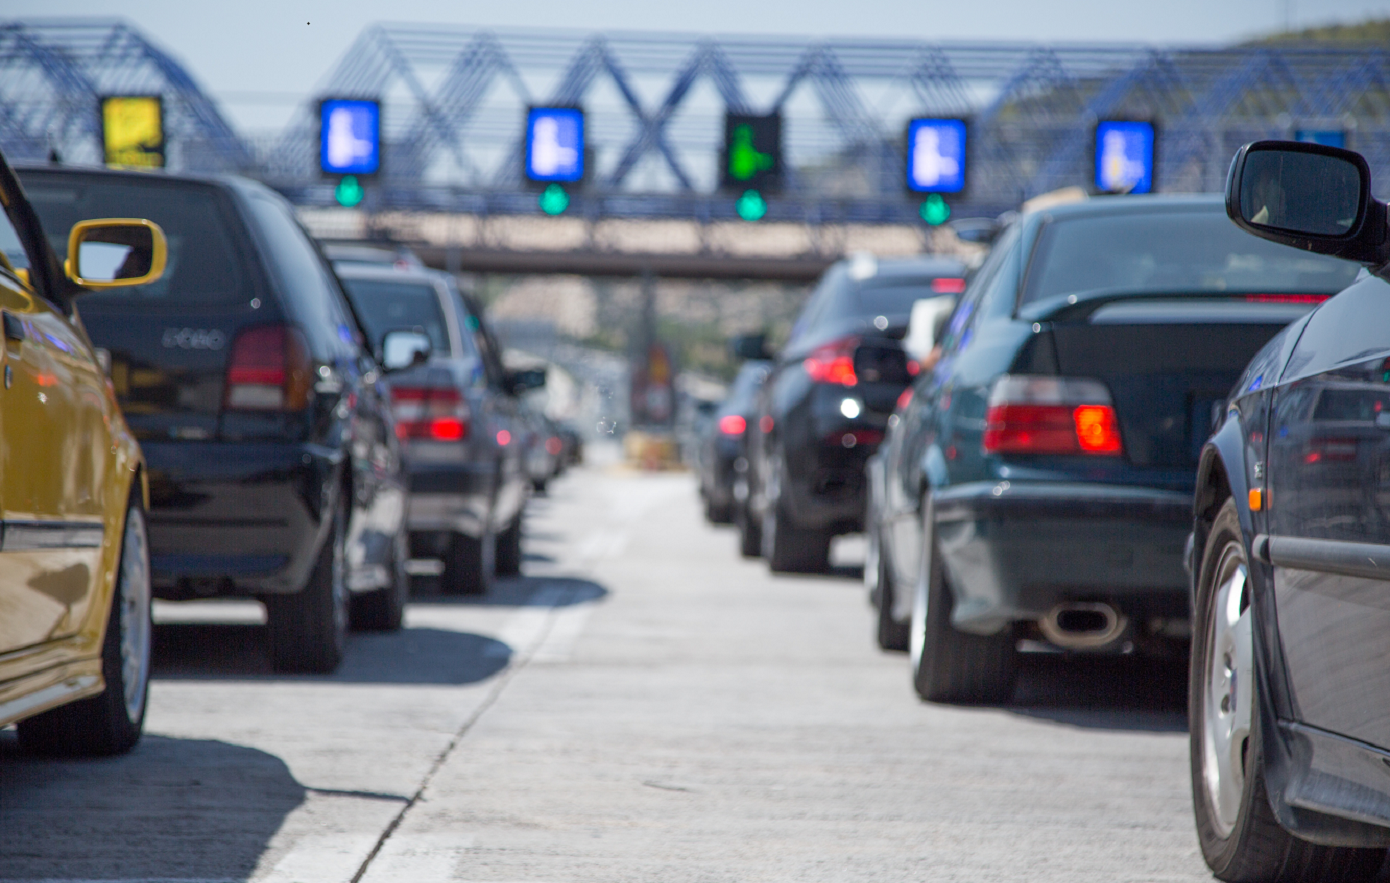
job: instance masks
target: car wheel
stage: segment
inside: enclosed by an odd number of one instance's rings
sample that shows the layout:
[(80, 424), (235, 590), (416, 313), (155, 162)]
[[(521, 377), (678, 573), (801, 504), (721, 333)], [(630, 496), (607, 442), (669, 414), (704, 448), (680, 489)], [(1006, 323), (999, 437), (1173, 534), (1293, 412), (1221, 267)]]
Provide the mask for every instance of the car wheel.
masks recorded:
[(1228, 499), (1215, 518), (1198, 575), (1189, 683), (1190, 761), (1195, 821), (1204, 858), (1217, 878), (1230, 881), (1268, 881), (1278, 883), (1311, 880), (1348, 882), (1372, 879), (1383, 862), (1385, 850), (1321, 846), (1299, 839), (1285, 830), (1274, 817), (1264, 783), (1259, 706), (1259, 678), (1254, 674), (1253, 624), (1247, 560), (1235, 502)]
[(710, 496), (705, 495), (705, 519), (712, 524), (730, 524), (733, 520), (733, 506), (729, 504), (715, 504)]
[(765, 515), (762, 528), (763, 551), (773, 573), (819, 573), (827, 571), (829, 566), (829, 549), (831, 537), (827, 531), (797, 527), (791, 524), (778, 505), (771, 505)]
[(1018, 659), (1012, 628), (997, 635), (982, 636), (959, 631), (950, 622), (953, 599), (938, 546), (929, 498), (923, 505), (923, 551), (909, 628), (909, 645), (915, 690), (922, 699), (937, 702), (970, 703), (997, 703), (1007, 701), (1012, 695), (1017, 673)]
[(512, 576), (521, 574), (523, 557), (522, 542), (522, 532), (523, 512), (518, 513), (511, 523), (497, 536), (495, 544), (495, 554), (494, 571), (497, 575)]
[(455, 533), (445, 554), (444, 569), (440, 582), (441, 589), (445, 594), (478, 596), (488, 594), (496, 568), (495, 561), (496, 535), (489, 531), (481, 539), (459, 533)]
[(350, 599), (345, 576), (346, 507), (350, 502), (345, 496), (333, 516), (332, 530), (304, 587), (297, 593), (265, 596), (271, 657), (274, 668), (281, 672), (312, 673), (330, 673), (338, 667), (344, 655), (348, 631)]
[(548, 478), (538, 478), (531, 481), (533, 490), (538, 494), (542, 495), (546, 494), (548, 485)]
[(410, 595), (410, 577), (406, 570), (406, 563), (409, 558), (408, 542), (404, 528), (398, 533), (394, 543), (389, 568), (391, 582), (388, 586), (374, 591), (352, 596), (350, 610), (350, 625), (354, 630), (397, 631), (402, 627), (404, 611)]
[(761, 524), (750, 512), (746, 501), (735, 504), (735, 521), (739, 535), (739, 550), (742, 557), (747, 558), (757, 558), (761, 556), (762, 544), (762, 537)]
[(876, 641), (880, 649), (888, 651), (906, 651), (909, 646), (909, 625), (897, 622), (892, 616), (895, 593), (895, 589), (888, 562), (882, 552), (881, 540), (874, 540), (869, 544), (873, 552), (866, 560), (866, 572), (871, 565), (877, 574), (873, 595), (876, 601), (877, 615)]
[[(145, 517), (137, 498), (128, 509), (123, 532), (119, 569), (102, 647), (102, 673), (106, 688), (100, 695), (75, 702), (22, 721), (17, 726), (19, 741), (26, 750), (48, 755), (113, 755), (127, 752), (140, 740), (146, 711), (152, 651), (151, 590), (148, 544)], [(132, 488), (132, 495), (138, 494), (138, 484)]]

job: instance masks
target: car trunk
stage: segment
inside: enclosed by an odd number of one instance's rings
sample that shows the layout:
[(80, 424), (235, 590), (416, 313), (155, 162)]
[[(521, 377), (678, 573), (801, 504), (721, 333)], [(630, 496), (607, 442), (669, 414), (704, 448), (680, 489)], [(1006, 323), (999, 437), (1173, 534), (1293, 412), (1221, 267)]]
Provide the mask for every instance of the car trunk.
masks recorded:
[(1101, 379), (1109, 388), (1120, 425), (1124, 456), (1134, 467), (1167, 470), (1194, 468), (1212, 426), (1213, 408), (1224, 400), (1247, 363), (1272, 336), (1311, 307), (1305, 304), (1250, 303), (1209, 297), (1198, 300), (1107, 304), (1081, 320), (1055, 322), (1052, 327), (1057, 372), (1063, 376)]

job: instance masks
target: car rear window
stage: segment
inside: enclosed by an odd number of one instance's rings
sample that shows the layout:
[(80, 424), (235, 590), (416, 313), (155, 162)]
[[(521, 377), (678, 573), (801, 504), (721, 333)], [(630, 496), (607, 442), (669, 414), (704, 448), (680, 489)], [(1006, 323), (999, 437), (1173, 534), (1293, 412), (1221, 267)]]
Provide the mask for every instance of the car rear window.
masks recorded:
[(1105, 292), (1162, 293), (1287, 293), (1334, 294), (1352, 283), (1359, 270), (1358, 264), (1311, 254), (1261, 240), (1240, 230), (1219, 212), (1156, 212), (1148, 214), (1110, 215), (1060, 219), (1047, 225), (1035, 252), (1022, 303), (1066, 296)]
[(168, 262), (162, 278), (148, 285), (91, 292), (83, 300), (154, 300), (187, 303), (216, 303), (249, 301), (255, 294), (249, 259), (235, 234), (229, 206), (215, 188), (199, 184), (153, 180), (134, 182), (75, 177), (59, 181), (37, 176), (25, 176), (25, 189), (55, 252), (66, 255), (68, 234), (75, 223), (84, 219), (137, 217), (156, 221), (168, 239)]
[(871, 316), (905, 317), (910, 314), (914, 303), (922, 299), (939, 295), (932, 287), (935, 276), (909, 280), (895, 279), (890, 283), (878, 284), (867, 283), (860, 286), (857, 292), (857, 299), (862, 315)]
[(434, 352), (445, 356), (451, 352), (446, 324), (436, 290), (432, 285), (425, 282), (348, 278), (342, 280), (348, 295), (366, 329), (373, 346), (379, 346), (386, 333), (395, 330), (420, 328), (430, 339)]

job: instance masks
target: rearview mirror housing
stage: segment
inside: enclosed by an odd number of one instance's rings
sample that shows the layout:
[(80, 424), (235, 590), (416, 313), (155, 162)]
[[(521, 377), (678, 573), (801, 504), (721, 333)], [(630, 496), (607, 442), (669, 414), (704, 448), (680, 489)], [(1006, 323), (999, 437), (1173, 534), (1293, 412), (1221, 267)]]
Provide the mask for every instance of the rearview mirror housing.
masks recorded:
[(387, 332), (382, 339), (382, 366), (389, 371), (402, 370), (427, 361), (432, 351), (432, 344), (429, 337), (421, 331), (410, 329), (401, 329)]
[(533, 368), (511, 371), (507, 374), (509, 391), (515, 396), (531, 390), (543, 388), (546, 384), (546, 368)]
[(1304, 250), (1380, 267), (1390, 261), (1390, 244), (1387, 240), (1387, 206), (1372, 197), (1369, 165), (1360, 154), (1348, 150), (1310, 143), (1281, 141), (1257, 141), (1241, 147), (1233, 158), (1226, 184), (1225, 203), (1228, 217), (1245, 231), (1264, 239)]
[(768, 360), (773, 357), (768, 347), (766, 332), (735, 337), (730, 340), (730, 351), (737, 358), (748, 360)]
[(98, 290), (145, 285), (162, 277), (167, 261), (167, 239), (159, 225), (144, 219), (99, 219), (79, 222), (70, 230), (65, 270), (69, 278), (83, 288)]

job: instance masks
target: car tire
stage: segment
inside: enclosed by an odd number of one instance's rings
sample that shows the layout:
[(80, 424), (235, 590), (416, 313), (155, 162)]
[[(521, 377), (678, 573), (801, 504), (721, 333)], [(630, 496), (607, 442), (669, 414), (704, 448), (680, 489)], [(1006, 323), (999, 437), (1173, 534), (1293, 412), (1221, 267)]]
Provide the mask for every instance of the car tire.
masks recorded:
[(717, 525), (730, 524), (734, 519), (733, 506), (729, 504), (715, 504), (707, 494), (705, 500), (705, 518), (709, 523)]
[(775, 573), (823, 573), (829, 569), (829, 550), (831, 535), (827, 531), (794, 526), (777, 505), (771, 505), (764, 518), (762, 529), (763, 551), (768, 561), (770, 570)]
[(406, 563), (409, 559), (409, 547), (405, 531), (403, 527), (395, 539), (389, 569), (391, 582), (388, 586), (371, 592), (355, 595), (351, 598), (350, 615), (350, 627), (355, 630), (383, 631), (388, 632), (397, 631), (402, 627), (404, 611), (410, 595), (410, 577), (406, 570)]
[(877, 611), (876, 642), (880, 649), (887, 651), (908, 651), (910, 640), (910, 624), (899, 623), (891, 617), (895, 595), (895, 589), (888, 561), (882, 551), (881, 540), (873, 542), (874, 552), (866, 562), (866, 570), (870, 565), (877, 571), (877, 584), (873, 593), (875, 598)]
[(739, 535), (739, 550), (742, 557), (752, 559), (761, 557), (762, 545), (762, 534), (760, 521), (752, 516), (746, 501), (735, 504), (734, 516)]
[(521, 574), (523, 557), (522, 536), (523, 511), (518, 514), (496, 538), (494, 557), (494, 573), (500, 576), (515, 576)]
[(128, 752), (139, 742), (147, 707), (152, 651), (151, 591), (148, 540), (144, 512), (138, 501), (139, 485), (134, 485), (123, 531), (119, 569), (102, 645), (101, 662), (105, 689), (99, 695), (62, 706), (19, 722), (16, 731), (22, 748), (35, 753), (56, 756), (107, 756)]
[[(1372, 879), (1385, 860), (1385, 850), (1322, 846), (1294, 837), (1279, 824), (1270, 805), (1263, 773), (1259, 679), (1253, 661), (1253, 612), (1248, 587), (1248, 564), (1235, 501), (1228, 498), (1214, 520), (1197, 576), (1189, 685), (1190, 765), (1195, 820), (1203, 856), (1215, 876), (1220, 880), (1295, 883), (1314, 880), (1347, 883)], [(1251, 689), (1240, 691), (1240, 683), (1251, 684)]]
[(923, 553), (914, 599), (912, 619), (909, 628), (909, 650), (911, 655), (914, 689), (924, 701), (969, 704), (1006, 702), (1012, 695), (1018, 670), (1018, 657), (1012, 628), (1000, 634), (984, 636), (959, 631), (950, 622), (953, 598), (938, 546), (931, 504), (929, 497), (923, 506)]
[(548, 484), (548, 478), (540, 478), (538, 479), (532, 479), (531, 484), (534, 491), (540, 495), (546, 495)]
[(297, 593), (265, 596), (271, 662), (277, 672), (330, 674), (341, 662), (345, 652), (349, 622), (350, 597), (346, 585), (345, 544), (348, 497), (343, 498), (333, 516), (332, 528), (305, 586)]
[(445, 554), (444, 569), (440, 579), (441, 590), (444, 594), (455, 595), (480, 596), (485, 595), (490, 591), (493, 577), (496, 571), (495, 556), (497, 536), (489, 531), (479, 539), (460, 533), (455, 533)]

